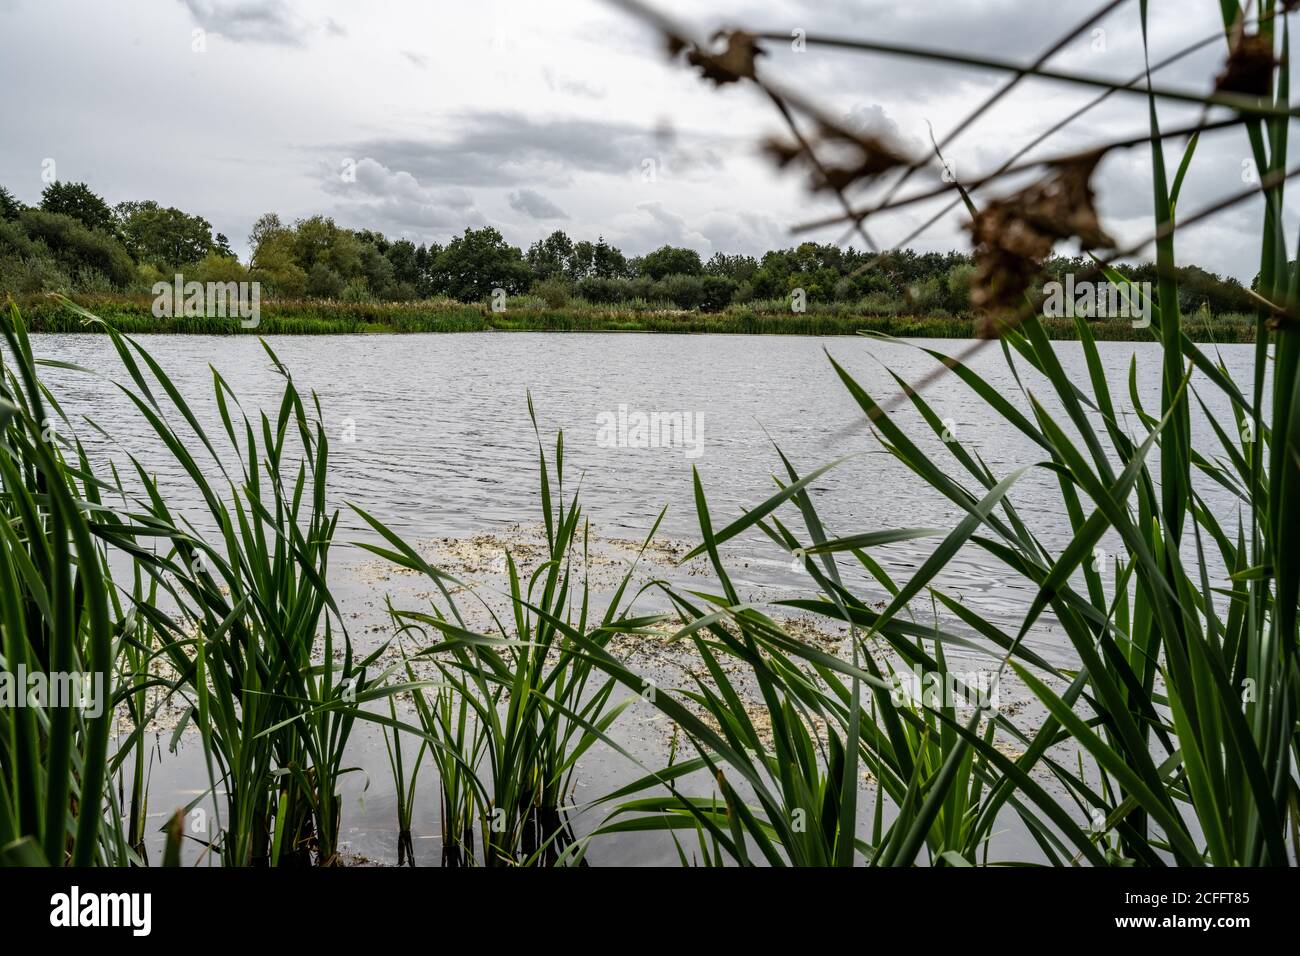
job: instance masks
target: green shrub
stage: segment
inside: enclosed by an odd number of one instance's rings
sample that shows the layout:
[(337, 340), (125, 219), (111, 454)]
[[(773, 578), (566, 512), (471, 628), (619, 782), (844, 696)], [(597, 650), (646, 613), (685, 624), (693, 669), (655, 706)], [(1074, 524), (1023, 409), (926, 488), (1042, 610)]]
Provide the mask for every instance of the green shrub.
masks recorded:
[(534, 283), (531, 290), (532, 294), (542, 299), (549, 308), (561, 308), (569, 303), (570, 291), (568, 283), (561, 279), (553, 278)]
[(714, 312), (723, 310), (731, 303), (738, 284), (730, 278), (712, 275), (706, 275), (700, 280), (701, 290), (701, 296), (699, 306), (703, 311)]
[(68, 269), (41, 245), (40, 250), (21, 259), (7, 259), (0, 262), (0, 286), (6, 291), (24, 295), (36, 295), (51, 291), (72, 292), (73, 282)]
[(968, 312), (971, 306), (970, 298), (971, 284), (976, 272), (975, 266), (964, 263), (951, 268), (944, 280), (946, 293), (945, 300), (946, 308), (951, 312), (960, 314)]
[(318, 262), (311, 269), (307, 277), (306, 286), (306, 293), (314, 298), (333, 299), (338, 299), (342, 296), (344, 285), (342, 278), (325, 264)]
[(121, 243), (100, 231), (90, 229), (70, 216), (33, 209), (22, 212), (19, 220), (28, 237), (33, 241), (41, 241), (66, 265), (74, 270), (83, 266), (90, 266), (102, 273), (115, 288), (124, 289), (135, 276), (135, 265)]
[(622, 287), (618, 280), (589, 277), (580, 280), (576, 285), (575, 290), (580, 297), (591, 303), (610, 304), (620, 301)]
[(656, 284), (658, 297), (671, 301), (678, 309), (688, 310), (699, 308), (705, 299), (704, 280), (699, 276), (676, 274), (665, 277)]
[(369, 304), (377, 301), (376, 297), (370, 291), (364, 279), (353, 279), (346, 283), (340, 297), (341, 301), (352, 304)]
[(200, 282), (240, 282), (248, 280), (248, 271), (237, 259), (215, 253), (210, 253), (197, 263), (184, 269), (183, 273), (187, 280), (191, 278)]

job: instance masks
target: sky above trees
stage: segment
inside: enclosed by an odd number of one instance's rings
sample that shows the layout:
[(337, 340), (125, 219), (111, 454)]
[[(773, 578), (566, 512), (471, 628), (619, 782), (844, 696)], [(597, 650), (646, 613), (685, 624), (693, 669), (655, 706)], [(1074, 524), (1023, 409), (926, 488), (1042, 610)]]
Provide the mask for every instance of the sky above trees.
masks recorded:
[[(715, 89), (666, 56), (656, 35), (614, 5), (596, 0), (487, 0), (466, 5), (399, 0), (360, 5), (342, 0), (122, 0), (109, 4), (54, 0), (0, 0), (0, 29), (8, 39), (0, 81), (9, 92), (0, 103), (0, 180), (29, 205), (37, 202), (52, 169), (59, 180), (90, 182), (109, 204), (141, 199), (203, 216), (247, 259), (252, 224), (271, 209), (289, 221), (321, 213), (343, 225), (422, 243), (444, 243), (468, 227), (492, 226), (523, 249), (561, 227), (573, 235), (601, 235), (631, 256), (669, 244), (699, 251), (757, 254), (807, 238), (833, 243), (836, 230), (792, 238), (788, 226), (835, 212), (833, 200), (806, 194), (803, 176), (776, 170), (757, 146), (780, 125), (769, 104), (751, 88)], [(659, 5), (705, 34), (722, 25), (895, 40), (1028, 62), (1087, 13), (1083, 7), (1032, 0), (946, 0), (942, 3), (669, 0)], [(940, 137), (1006, 78), (1002, 75), (772, 42), (761, 68), (867, 131), (887, 133), (911, 151), (925, 150), (931, 123)], [(1095, 92), (1029, 80), (947, 150), (963, 179), (993, 169), (1011, 152)], [(1099, 205), (1108, 230), (1124, 243), (1142, 238), (1150, 229), (1149, 159), (1141, 149), (1109, 155), (1096, 175)], [(1128, 81), (1143, 65), (1136, 4), (1130, 2), (1065, 48), (1053, 64)], [(1258, 267), (1246, 238), (1261, 211), (1248, 203), (1179, 235), (1179, 259), (1248, 281)], [(1250, 150), (1240, 129), (1203, 136), (1179, 208), (1191, 210), (1241, 189)], [(1037, 154), (1064, 152), (1146, 130), (1145, 99), (1119, 94)], [(1152, 3), (1152, 60), (1221, 30), (1217, 3)], [(1208, 90), (1224, 56), (1221, 42), (1160, 75), (1166, 86)], [(920, 204), (872, 226), (873, 237), (884, 246), (899, 240), (936, 208)], [(954, 214), (911, 245), (921, 250), (967, 250), (969, 242)], [(1195, 122), (1197, 111), (1161, 106), (1166, 126)]]

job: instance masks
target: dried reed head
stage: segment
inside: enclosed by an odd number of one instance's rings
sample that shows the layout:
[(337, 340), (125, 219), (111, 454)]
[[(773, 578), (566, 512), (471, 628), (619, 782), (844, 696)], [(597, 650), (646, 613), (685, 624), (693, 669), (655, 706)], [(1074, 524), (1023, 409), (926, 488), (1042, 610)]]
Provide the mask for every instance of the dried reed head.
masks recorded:
[[(859, 133), (842, 127), (821, 124), (816, 136), (808, 139), (806, 143), (774, 138), (764, 141), (763, 149), (781, 169), (798, 160), (805, 160), (811, 168), (810, 188), (814, 191), (832, 190), (841, 192), (861, 182), (870, 182), (887, 171), (910, 164), (910, 160), (893, 145), (874, 135)], [(826, 146), (837, 152), (848, 152), (849, 162), (829, 162), (817, 153), (818, 146)]]
[(970, 223), (977, 272), (972, 279), (971, 303), (982, 315), (977, 329), (982, 337), (996, 336), (1006, 314), (1016, 312), (1024, 303), (1024, 296), (1040, 272), (1042, 260), (1050, 255), (1057, 241), (1077, 238), (1084, 249), (1114, 247), (1114, 242), (1102, 229), (1097, 216), (1090, 179), (1102, 153), (1091, 153), (1054, 164), (1043, 178), (1009, 197), (991, 202)]
[(1271, 38), (1259, 34), (1247, 35), (1239, 32), (1233, 39), (1230, 52), (1223, 70), (1216, 78), (1216, 91), (1235, 93), (1252, 96), (1266, 96), (1270, 89), (1273, 69), (1277, 64)]
[(686, 59), (689, 64), (700, 70), (701, 76), (719, 86), (738, 82), (742, 79), (756, 80), (756, 58), (766, 53), (757, 44), (754, 34), (739, 30), (717, 32), (710, 38), (711, 48), (704, 48), (671, 34), (666, 37), (670, 58), (676, 58), (683, 50), (687, 51)]

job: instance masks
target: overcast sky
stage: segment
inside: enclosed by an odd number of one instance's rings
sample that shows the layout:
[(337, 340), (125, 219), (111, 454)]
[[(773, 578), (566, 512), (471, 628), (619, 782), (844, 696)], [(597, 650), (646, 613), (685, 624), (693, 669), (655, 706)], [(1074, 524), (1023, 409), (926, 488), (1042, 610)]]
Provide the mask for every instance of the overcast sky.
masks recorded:
[[(560, 227), (576, 238), (603, 237), (634, 255), (666, 243), (752, 254), (797, 242), (789, 226), (836, 211), (835, 202), (806, 195), (802, 173), (775, 171), (756, 146), (782, 126), (770, 103), (750, 85), (715, 89), (679, 63), (669, 63), (653, 32), (603, 0), (111, 0), (1, 0), (0, 182), (29, 204), (40, 198), (43, 163), (53, 159), (59, 180), (87, 182), (111, 202), (147, 198), (205, 216), (245, 256), (249, 228), (258, 215), (273, 210), (287, 220), (322, 212), (344, 225), (428, 242), (489, 223), (522, 247)], [(656, 5), (704, 35), (719, 26), (891, 40), (1028, 63), (1102, 2), (1070, 4), (1033, 0), (783, 0), (662, 0)], [(929, 143), (928, 122), (940, 138), (1006, 78), (1006, 74), (773, 42), (760, 65), (766, 75), (864, 128), (887, 129), (916, 151)], [(1096, 90), (1033, 79), (1024, 83), (947, 150), (961, 179), (990, 170), (1059, 117), (1096, 96)], [(1248, 280), (1255, 274), (1261, 202), (1256, 200), (1179, 234), (1178, 260)], [(1110, 155), (1096, 177), (1104, 225), (1118, 239), (1137, 242), (1151, 231), (1150, 153), (1141, 148)], [(1053, 66), (1128, 81), (1143, 63), (1137, 0), (1131, 0), (1057, 54)], [(1236, 129), (1203, 136), (1179, 203), (1183, 215), (1242, 188), (1250, 153), (1244, 133)], [(1223, 29), (1216, 0), (1152, 0), (1152, 61)], [(1035, 154), (1046, 155), (1145, 131), (1146, 98), (1118, 93)], [(1162, 86), (1208, 91), (1225, 55), (1221, 40), (1157, 76)], [(892, 246), (937, 207), (920, 204), (868, 224), (877, 243)], [(955, 213), (911, 244), (917, 249), (966, 249), (969, 242)], [(1170, 129), (1197, 121), (1198, 109), (1162, 104), (1161, 121)], [(828, 228), (810, 238), (837, 242), (842, 232)], [(1182, 144), (1169, 144), (1171, 174)]]

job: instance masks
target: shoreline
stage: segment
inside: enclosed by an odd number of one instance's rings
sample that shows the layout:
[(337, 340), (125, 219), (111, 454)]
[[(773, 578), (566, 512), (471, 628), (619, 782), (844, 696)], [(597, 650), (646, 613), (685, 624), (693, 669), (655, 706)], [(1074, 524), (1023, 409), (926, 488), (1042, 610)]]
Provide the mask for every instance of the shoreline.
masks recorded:
[[(700, 334), (847, 336), (870, 332), (901, 338), (975, 339), (974, 317), (872, 315), (815, 305), (806, 313), (761, 312), (734, 305), (720, 312), (603, 308), (580, 304), (555, 308), (517, 307), (494, 313), (486, 304), (445, 301), (365, 304), (311, 301), (266, 302), (262, 307), (259, 325), (243, 329), (238, 319), (195, 317), (156, 318), (148, 298), (80, 297), (72, 300), (127, 334), (288, 335), (388, 334), (456, 332), (623, 332)], [(1255, 317), (1238, 315), (1206, 316), (1184, 316), (1184, 330), (1194, 342), (1247, 345), (1255, 340)], [(104, 334), (58, 301), (39, 299), (17, 303), (31, 332)], [(1129, 320), (1098, 320), (1088, 324), (1093, 337), (1100, 341), (1151, 341), (1155, 337), (1150, 329), (1135, 329)], [(1049, 339), (1063, 341), (1079, 339), (1074, 320), (1042, 318), (1041, 322)]]

